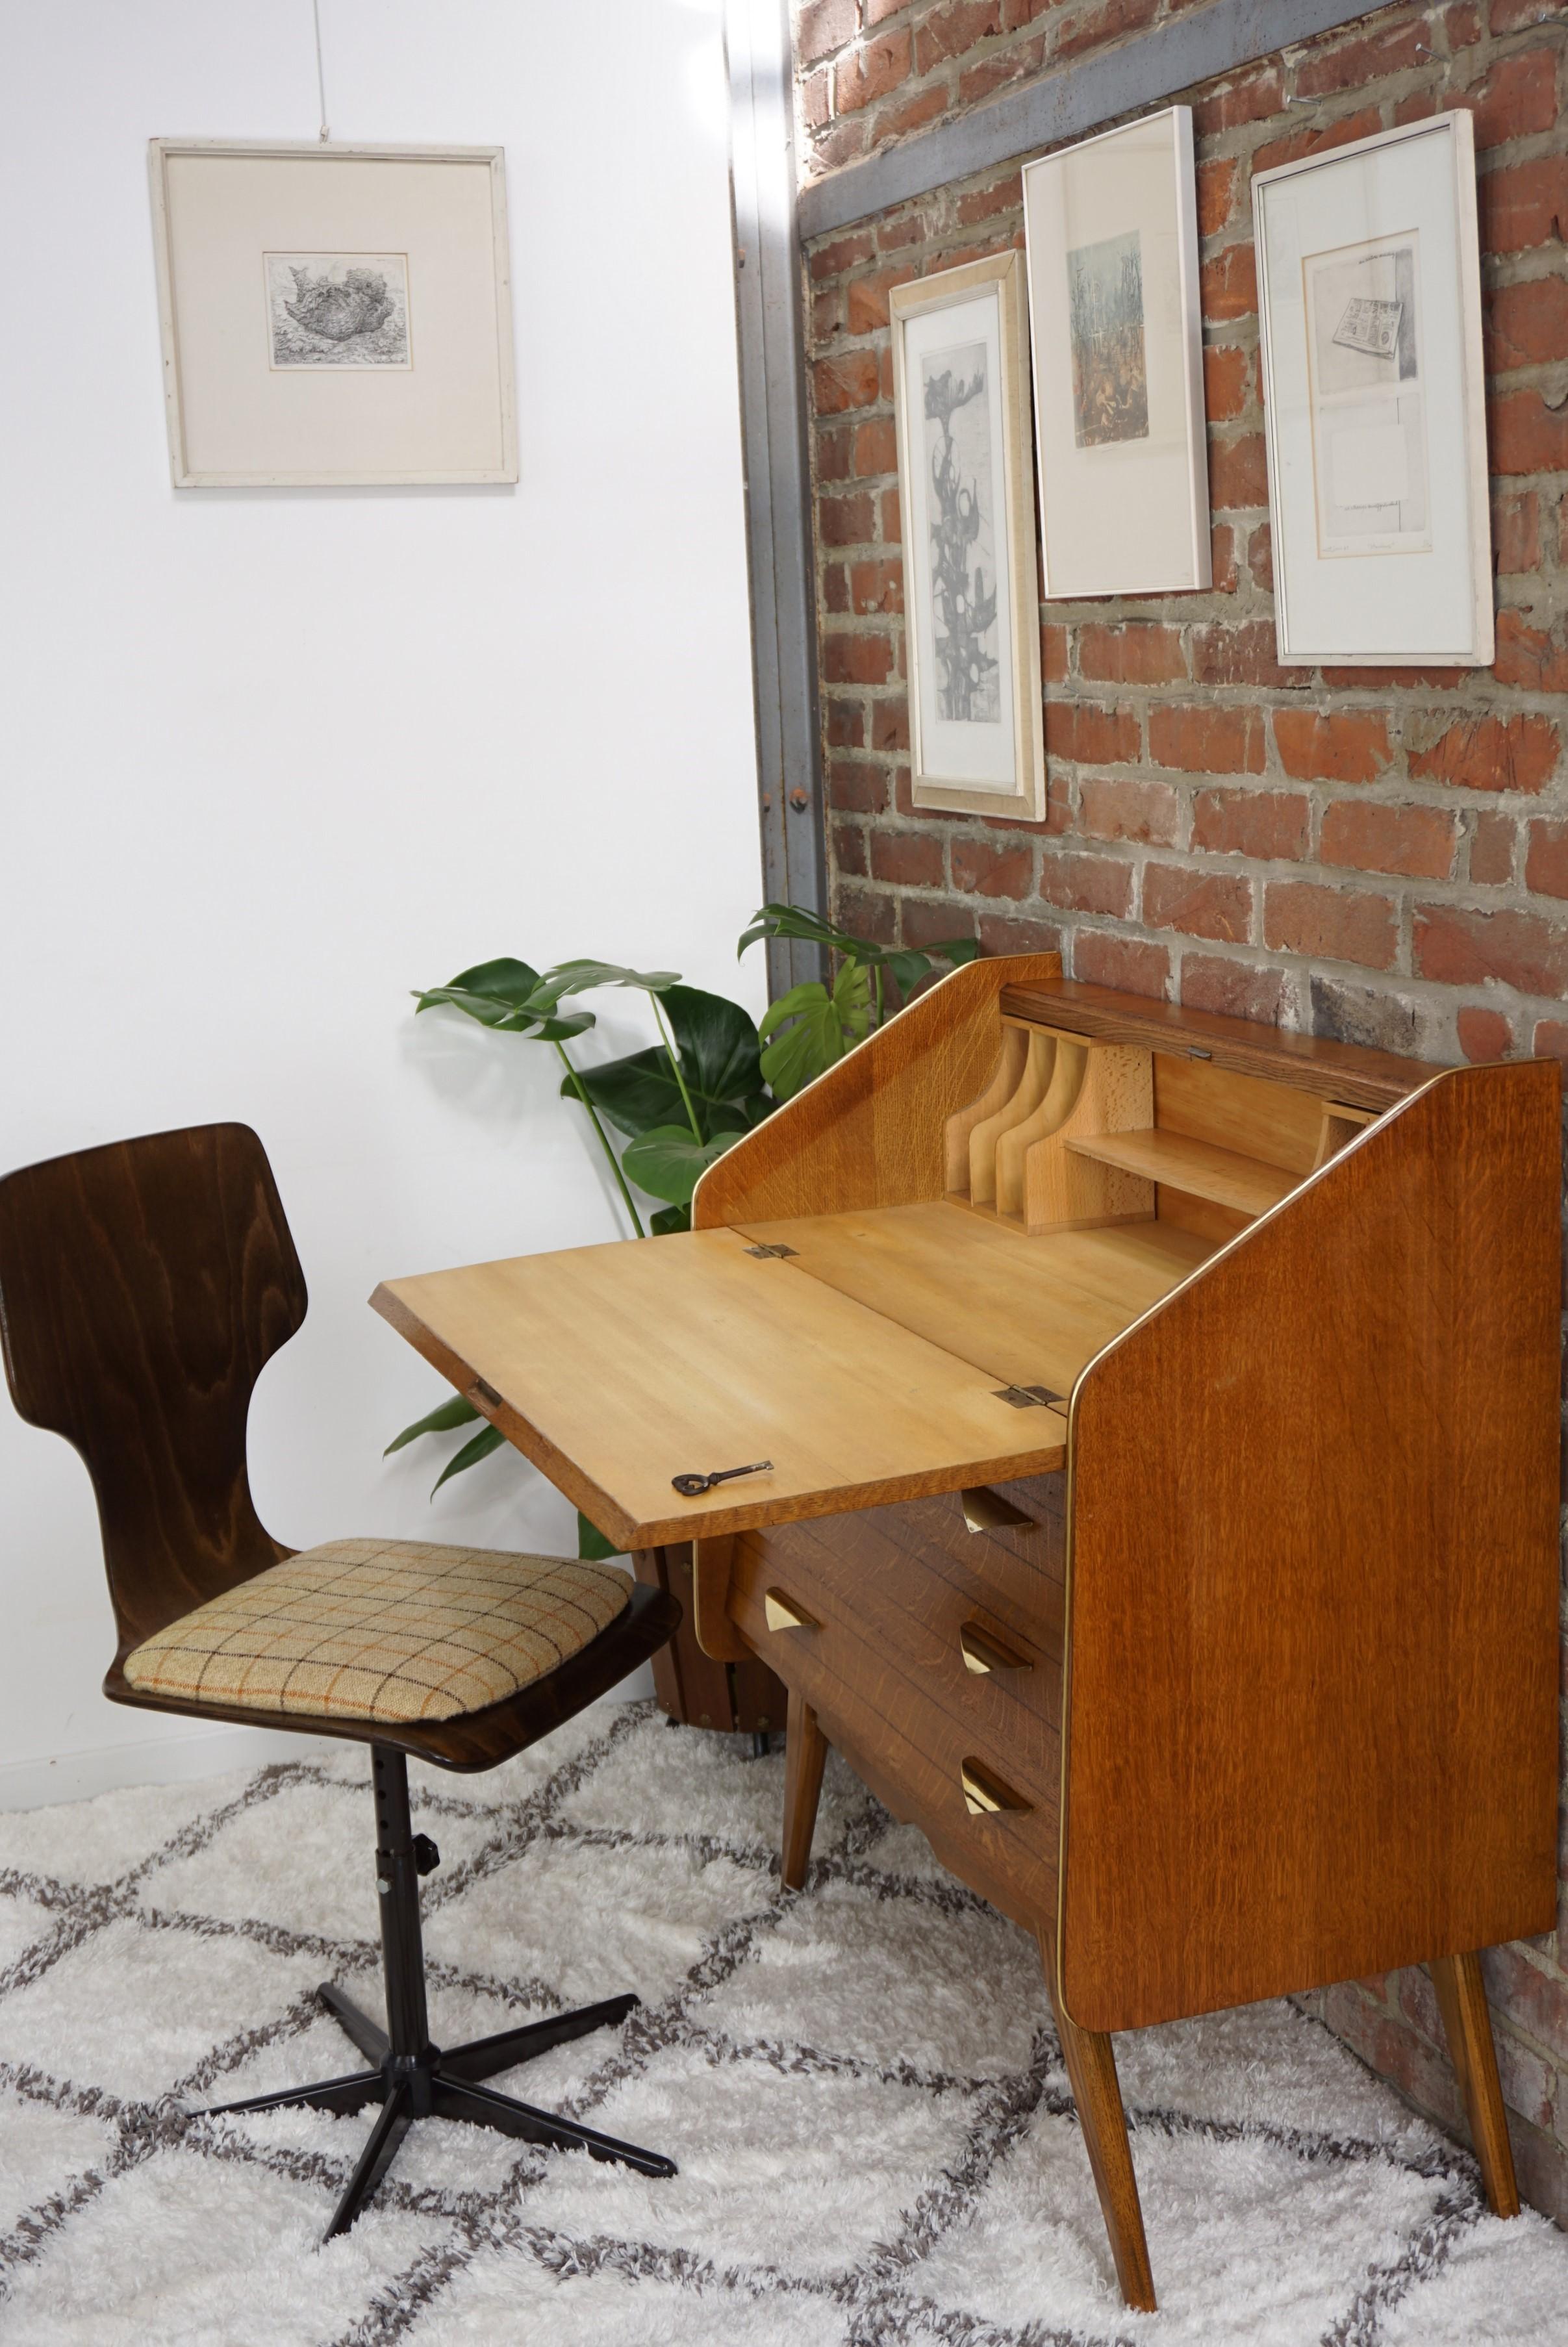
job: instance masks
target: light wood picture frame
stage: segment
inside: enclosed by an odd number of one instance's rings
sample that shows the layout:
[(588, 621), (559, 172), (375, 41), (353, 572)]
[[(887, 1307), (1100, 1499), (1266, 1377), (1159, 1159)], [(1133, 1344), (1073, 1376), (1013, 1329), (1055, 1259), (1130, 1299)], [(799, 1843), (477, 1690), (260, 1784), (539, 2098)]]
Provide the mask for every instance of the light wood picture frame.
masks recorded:
[(905, 567), (912, 800), (915, 806), (1039, 821), (1046, 808), (1034, 482), (1028, 417), (1028, 322), (1021, 255), (1009, 251), (893, 288), (889, 301)]
[(518, 478), (504, 151), (498, 148), (267, 142), (161, 138), (149, 142), (170, 470), (175, 487), (509, 483)]
[(1176, 105), (1026, 164), (1022, 174), (1039, 460), (1044, 594), (1047, 600), (1205, 590), (1213, 584), (1193, 120), (1191, 108)]
[(1495, 655), (1479, 234), (1472, 117), (1459, 108), (1258, 174), (1253, 187), (1278, 660), (1287, 666), (1490, 666)]

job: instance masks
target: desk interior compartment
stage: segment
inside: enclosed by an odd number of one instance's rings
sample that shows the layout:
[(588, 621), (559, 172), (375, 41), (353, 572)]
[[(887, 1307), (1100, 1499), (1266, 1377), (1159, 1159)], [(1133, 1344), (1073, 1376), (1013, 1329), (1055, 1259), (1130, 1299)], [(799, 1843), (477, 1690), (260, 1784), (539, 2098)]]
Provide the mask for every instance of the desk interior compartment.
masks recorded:
[(948, 1199), (1030, 1235), (1157, 1218), (1219, 1245), (1276, 1205), (1370, 1121), (1371, 1113), (1291, 1085), (1214, 1066), (1206, 1054), (1108, 1040), (1003, 1016), (997, 1062), (984, 1092), (946, 1121), (944, 1145)]

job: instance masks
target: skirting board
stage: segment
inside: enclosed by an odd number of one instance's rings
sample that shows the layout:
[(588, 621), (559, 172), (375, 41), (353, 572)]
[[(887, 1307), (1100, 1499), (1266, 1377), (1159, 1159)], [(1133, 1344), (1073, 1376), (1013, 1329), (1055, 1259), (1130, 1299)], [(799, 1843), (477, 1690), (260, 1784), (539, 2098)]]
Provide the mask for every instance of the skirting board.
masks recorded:
[(181, 1782), (308, 1756), (320, 1750), (320, 1739), (230, 1725), (212, 1723), (59, 1754), (33, 1757), (0, 1764), (0, 1811), (19, 1810), (89, 1799), (105, 1792), (132, 1787)]
[[(55, 1755), (42, 1755), (0, 1763), (0, 1812), (77, 1801), (122, 1788), (182, 1782), (280, 1761), (320, 1756), (323, 1738), (217, 1723), (192, 1728), (169, 1729), (133, 1739)], [(609, 1700), (633, 1701), (652, 1696), (651, 1668), (645, 1663), (612, 1691)]]

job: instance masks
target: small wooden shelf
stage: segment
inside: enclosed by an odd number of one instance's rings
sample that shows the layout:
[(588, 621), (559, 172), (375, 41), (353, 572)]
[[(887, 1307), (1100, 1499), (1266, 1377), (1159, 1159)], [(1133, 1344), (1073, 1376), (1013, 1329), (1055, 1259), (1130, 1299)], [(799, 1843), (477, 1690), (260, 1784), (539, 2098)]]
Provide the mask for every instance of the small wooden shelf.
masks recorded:
[(1151, 1129), (1070, 1138), (1065, 1146), (1077, 1153), (1252, 1216), (1266, 1213), (1297, 1186), (1302, 1176), (1245, 1155), (1164, 1129)]

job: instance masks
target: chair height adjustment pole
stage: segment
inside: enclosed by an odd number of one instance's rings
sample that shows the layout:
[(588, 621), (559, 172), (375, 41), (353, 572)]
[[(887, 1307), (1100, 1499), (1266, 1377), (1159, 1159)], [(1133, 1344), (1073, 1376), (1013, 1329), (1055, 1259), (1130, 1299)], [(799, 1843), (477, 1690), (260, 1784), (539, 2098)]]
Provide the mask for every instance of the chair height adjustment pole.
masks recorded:
[(293, 2086), (219, 2106), (208, 2114), (301, 2107), (347, 2115), (379, 2102), (378, 2116), (328, 2228), (327, 2239), (343, 2234), (375, 2193), (411, 2124), (436, 2116), (485, 2127), (544, 2149), (586, 2151), (596, 2159), (620, 2162), (649, 2177), (671, 2177), (677, 2170), (669, 2157), (518, 2100), (484, 2083), (561, 2045), (623, 2023), (640, 2003), (635, 1994), (621, 1994), (571, 2012), (551, 2012), (445, 2052), (429, 2043), (417, 1879), (440, 1862), (432, 1839), (411, 1831), (405, 1755), (379, 1742), (371, 1746), (387, 2032), (333, 1983), (322, 1984), (318, 1998), (372, 2067), (312, 2086)]
[(376, 1860), (390, 2049), (393, 2061), (427, 2055), (429, 2041), (418, 1890), (420, 1865), (411, 1825), (405, 1756), (399, 1749), (379, 1744), (372, 1746), (372, 1767), (377, 1834)]

